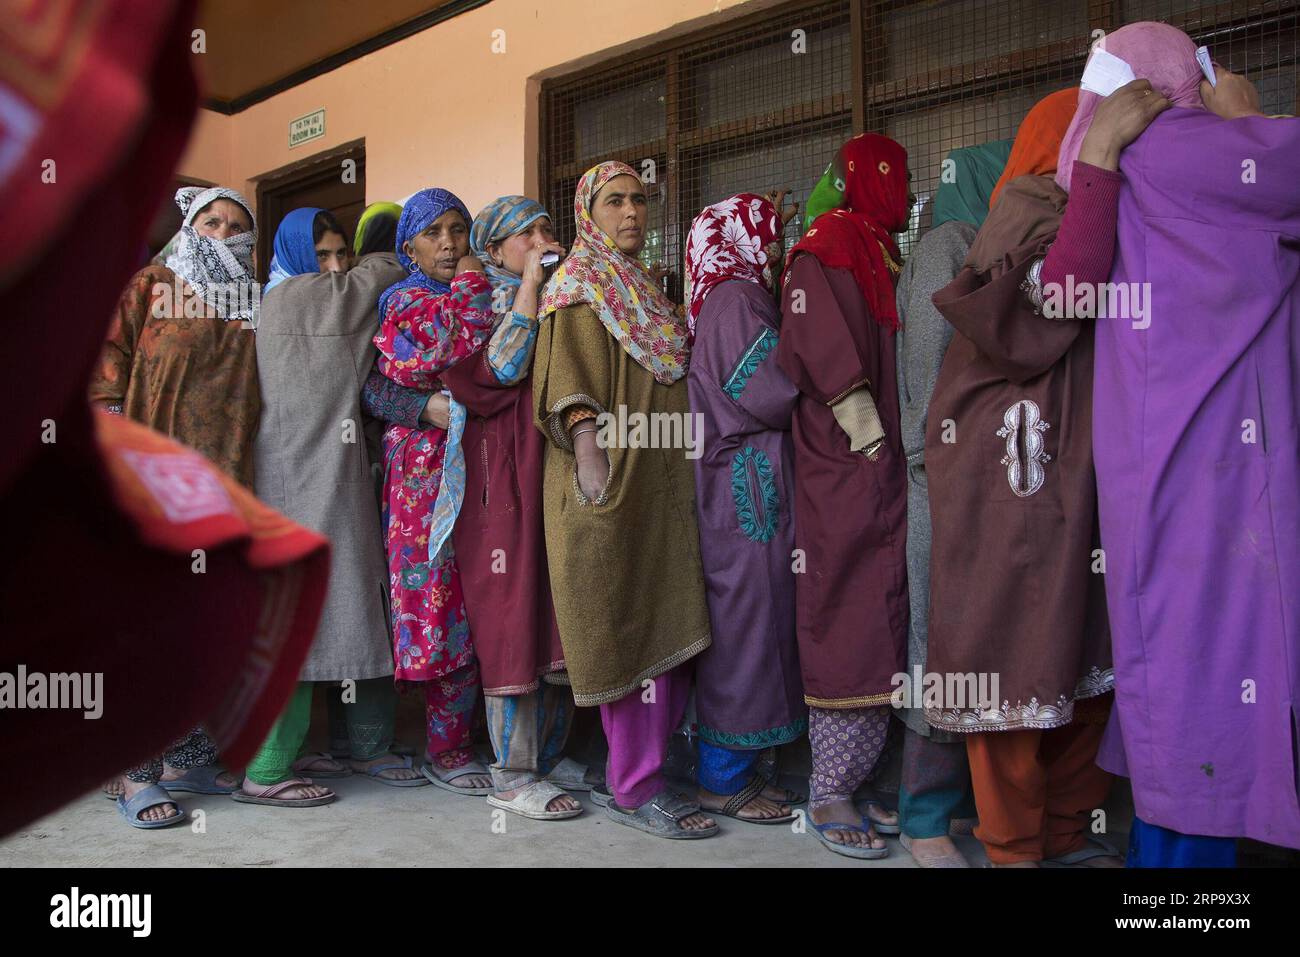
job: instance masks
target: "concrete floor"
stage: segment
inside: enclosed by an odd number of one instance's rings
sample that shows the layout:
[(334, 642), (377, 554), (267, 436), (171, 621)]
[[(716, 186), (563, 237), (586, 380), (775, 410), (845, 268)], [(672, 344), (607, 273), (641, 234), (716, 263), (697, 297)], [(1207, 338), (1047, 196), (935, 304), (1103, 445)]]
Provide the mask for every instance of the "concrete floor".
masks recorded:
[[(538, 822), (507, 814), (499, 816), (495, 833), (493, 811), (482, 797), (458, 796), (434, 787), (397, 789), (354, 777), (325, 782), (340, 795), (336, 803), (319, 808), (285, 809), (238, 804), (228, 797), (185, 795), (180, 798), (187, 811), (203, 810), (206, 831), (194, 834), (191, 823), (153, 832), (132, 829), (119, 817), (115, 805), (97, 793), (82, 798), (0, 842), (0, 866), (146, 867), (207, 866), (255, 867), (290, 866), (337, 867), (394, 866), (654, 866), (916, 867), (892, 837), (890, 858), (878, 861), (856, 861), (825, 851), (812, 832), (794, 834), (790, 825), (760, 826), (724, 819), (719, 835), (703, 841), (670, 841), (651, 837), (607, 819), (602, 810), (583, 798), (586, 814), (566, 822)], [(985, 860), (977, 840), (965, 836), (957, 841), (974, 864)]]

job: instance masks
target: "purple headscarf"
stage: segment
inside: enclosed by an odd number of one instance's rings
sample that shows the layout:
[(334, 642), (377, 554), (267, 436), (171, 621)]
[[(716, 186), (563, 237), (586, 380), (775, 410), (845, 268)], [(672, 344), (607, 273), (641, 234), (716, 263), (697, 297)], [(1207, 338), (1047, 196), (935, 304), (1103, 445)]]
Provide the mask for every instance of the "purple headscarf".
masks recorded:
[[(1203, 76), (1195, 56), (1196, 44), (1187, 34), (1170, 25), (1157, 22), (1138, 22), (1123, 27), (1102, 37), (1095, 46), (1127, 62), (1136, 77), (1148, 79), (1154, 89), (1169, 99), (1174, 107), (1204, 109), (1198, 86)], [(1077, 109), (1061, 146), (1055, 179), (1062, 190), (1069, 191), (1073, 165), (1101, 98), (1098, 94), (1080, 89)]]

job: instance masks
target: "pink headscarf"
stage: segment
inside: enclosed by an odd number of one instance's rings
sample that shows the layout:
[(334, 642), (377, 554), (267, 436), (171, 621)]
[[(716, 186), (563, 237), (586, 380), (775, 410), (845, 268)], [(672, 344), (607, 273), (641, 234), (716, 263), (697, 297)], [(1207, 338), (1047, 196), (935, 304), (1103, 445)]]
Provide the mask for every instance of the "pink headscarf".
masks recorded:
[[(1145, 78), (1176, 107), (1204, 109), (1198, 86), (1203, 76), (1195, 56), (1196, 44), (1187, 34), (1170, 25), (1157, 22), (1139, 22), (1130, 24), (1103, 36), (1095, 46), (1127, 62), (1136, 78)], [(1080, 90), (1077, 109), (1061, 146), (1055, 179), (1062, 189), (1069, 192), (1072, 169), (1101, 97), (1089, 91)]]

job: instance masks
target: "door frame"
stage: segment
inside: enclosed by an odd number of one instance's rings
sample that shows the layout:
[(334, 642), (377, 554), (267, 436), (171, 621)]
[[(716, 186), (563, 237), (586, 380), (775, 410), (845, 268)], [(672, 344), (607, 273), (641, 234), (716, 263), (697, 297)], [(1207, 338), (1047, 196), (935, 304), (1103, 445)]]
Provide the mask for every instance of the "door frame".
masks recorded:
[(364, 182), (365, 160), (365, 138), (361, 137), (296, 161), (252, 178), (256, 185), (256, 203), (259, 220), (266, 224), (264, 228), (259, 228), (257, 244), (258, 279), (264, 283), (268, 280), (274, 235), (269, 227), (272, 209), (279, 211), (284, 195), (339, 176), (341, 162), (350, 159), (354, 161), (359, 182)]

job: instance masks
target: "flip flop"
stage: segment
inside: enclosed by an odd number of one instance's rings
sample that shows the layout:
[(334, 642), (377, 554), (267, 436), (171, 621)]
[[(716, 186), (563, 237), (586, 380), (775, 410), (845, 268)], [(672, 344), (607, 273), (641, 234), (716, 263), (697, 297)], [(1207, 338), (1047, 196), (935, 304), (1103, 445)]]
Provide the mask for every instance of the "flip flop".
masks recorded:
[(281, 807), (313, 807), (325, 805), (334, 802), (338, 796), (332, 791), (323, 796), (314, 798), (301, 798), (293, 799), (275, 797), (280, 793), (293, 786), (314, 784), (310, 778), (293, 777), (285, 781), (273, 785), (263, 786), (245, 779), (243, 787), (251, 786), (260, 789), (258, 793), (251, 794), (241, 788), (232, 794), (234, 800), (241, 803)]
[(699, 804), (688, 800), (681, 795), (665, 790), (650, 801), (635, 809), (623, 809), (612, 799), (605, 808), (607, 816), (613, 820), (657, 837), (674, 840), (698, 840), (714, 836), (719, 829), (716, 823), (709, 829), (685, 829), (679, 823), (685, 818), (702, 810)]
[(478, 796), (491, 795), (495, 789), (491, 786), (474, 788), (457, 786), (451, 783), (459, 778), (471, 775), (489, 775), (488, 769), (479, 760), (470, 760), (459, 768), (445, 769), (435, 763), (426, 763), (420, 770), (424, 777), (435, 786), (453, 793), (469, 796)]
[(550, 782), (539, 780), (526, 785), (513, 799), (507, 800), (492, 794), (487, 797), (487, 803), (493, 807), (503, 809), (527, 818), (537, 820), (560, 820), (573, 818), (583, 814), (583, 808), (555, 811), (546, 810), (547, 805), (557, 797), (566, 795), (566, 790)]
[[(161, 829), (181, 823), (187, 819), (187, 813), (167, 791), (157, 785), (151, 785), (127, 800), (123, 794), (116, 801), (119, 813), (131, 826), (141, 829)], [(177, 814), (161, 820), (141, 820), (138, 815), (147, 809), (163, 804), (173, 804), (177, 810)]]
[(869, 808), (874, 806), (888, 812), (882, 802), (873, 798), (857, 802), (855, 806), (871, 823), (878, 835), (899, 835), (901, 831), (901, 823), (888, 824), (880, 822), (871, 817), (869, 813), (863, 811), (864, 807)]
[(543, 779), (568, 791), (577, 792), (590, 792), (594, 785), (585, 778), (589, 771), (589, 767), (565, 756)]
[(215, 765), (208, 765), (188, 769), (181, 777), (173, 780), (160, 780), (159, 785), (167, 791), (177, 793), (215, 794), (219, 795), (230, 794), (239, 789), (239, 784), (229, 785), (221, 785), (217, 783), (217, 778), (226, 771)]
[(383, 777), (381, 772), (388, 770), (413, 769), (413, 759), (408, 756), (404, 758), (382, 762), (376, 765), (354, 769), (354, 773), (367, 777), (387, 786), (396, 787), (420, 787), (427, 786), (429, 782), (423, 777), (407, 779), (398, 779)]
[(958, 869), (971, 868), (970, 864), (960, 852), (922, 859), (912, 853), (912, 839), (905, 833), (900, 833), (899, 838), (901, 846), (908, 852), (919, 867), (931, 869)]
[(594, 804), (601, 807), (606, 807), (613, 799), (612, 791), (607, 784), (598, 784), (592, 786), (589, 796)]
[(760, 795), (768, 784), (767, 779), (759, 774), (755, 774), (741, 790), (730, 797), (721, 809), (704, 808), (704, 812), (711, 815), (716, 814), (752, 824), (763, 825), (786, 824), (796, 819), (797, 815), (793, 813), (782, 816), (767, 818), (757, 818), (742, 816), (739, 812)]
[(835, 842), (826, 836), (827, 831), (836, 830), (870, 834), (873, 825), (864, 814), (861, 825), (854, 825), (832, 822), (824, 824), (816, 824), (809, 815), (807, 821), (816, 837), (832, 852), (848, 857), (859, 859), (879, 859), (887, 857), (889, 853), (888, 847), (874, 848), (867, 846), (847, 845)]
[(311, 763), (324, 760), (337, 762), (333, 756), (325, 752), (313, 752), (302, 756), (292, 763), (291, 770), (298, 774), (308, 774), (314, 779), (336, 779), (349, 777), (352, 773), (351, 769), (344, 766), (339, 770), (313, 770), (307, 767)]
[(1104, 858), (1121, 858), (1119, 851), (1109, 843), (1094, 835), (1088, 835), (1088, 845), (1074, 852), (1043, 860), (1040, 866), (1047, 867), (1096, 867), (1088, 862)]

